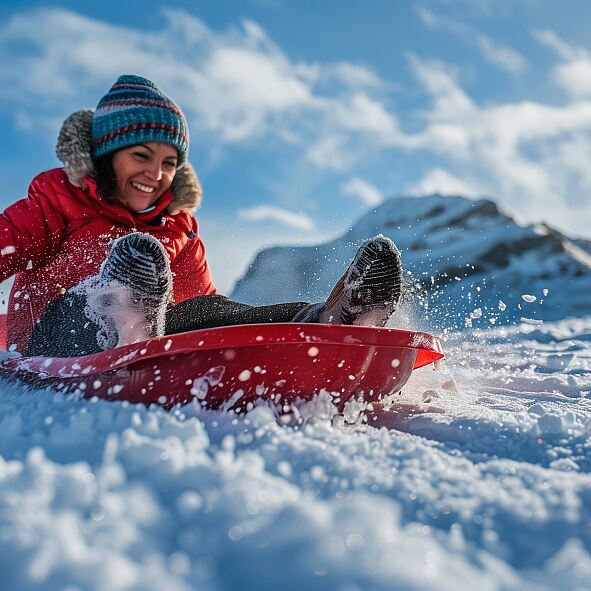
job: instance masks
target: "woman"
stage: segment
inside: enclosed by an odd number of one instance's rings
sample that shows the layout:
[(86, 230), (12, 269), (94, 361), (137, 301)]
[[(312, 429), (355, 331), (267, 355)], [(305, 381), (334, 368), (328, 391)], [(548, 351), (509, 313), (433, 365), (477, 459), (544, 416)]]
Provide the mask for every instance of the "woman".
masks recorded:
[(64, 123), (56, 150), (65, 167), (41, 173), (32, 181), (27, 198), (8, 207), (0, 217), (0, 281), (16, 274), (8, 305), (7, 342), (10, 348), (31, 355), (67, 356), (91, 353), (156, 336), (214, 326), (263, 322), (309, 321), (383, 325), (395, 307), (400, 294), (401, 275), (399, 253), (391, 241), (381, 236), (363, 244), (348, 270), (325, 303), (311, 305), (301, 302), (254, 307), (238, 303), (216, 294), (193, 212), (202, 196), (199, 182), (187, 159), (189, 143), (187, 123), (181, 109), (152, 82), (137, 76), (122, 75), (98, 104), (96, 112), (77, 112)]

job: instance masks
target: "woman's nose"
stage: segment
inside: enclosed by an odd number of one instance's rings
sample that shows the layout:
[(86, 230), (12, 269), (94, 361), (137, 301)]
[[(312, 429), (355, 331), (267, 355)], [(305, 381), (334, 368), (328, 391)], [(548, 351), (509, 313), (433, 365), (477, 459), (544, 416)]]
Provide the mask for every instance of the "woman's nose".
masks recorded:
[(154, 163), (150, 165), (146, 171), (146, 174), (153, 180), (157, 181), (161, 180), (162, 176), (162, 168), (160, 164), (161, 163)]

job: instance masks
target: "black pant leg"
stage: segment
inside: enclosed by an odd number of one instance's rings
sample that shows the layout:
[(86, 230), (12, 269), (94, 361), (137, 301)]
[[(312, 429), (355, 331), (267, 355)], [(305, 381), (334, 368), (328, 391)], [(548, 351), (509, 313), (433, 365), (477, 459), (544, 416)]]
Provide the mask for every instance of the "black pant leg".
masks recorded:
[(172, 334), (186, 332), (193, 330), (232, 325), (290, 322), (298, 312), (309, 304), (302, 302), (291, 302), (257, 307), (233, 301), (223, 296), (215, 295), (207, 295), (188, 299), (170, 308), (166, 313), (165, 334)]
[(39, 321), (34, 326), (25, 351), (25, 355), (34, 356), (69, 357), (96, 353), (102, 350), (97, 341), (98, 325), (90, 320), (84, 313), (86, 299), (84, 295), (67, 292), (67, 293), (53, 301), (48, 305)]
[[(49, 304), (38, 323), (34, 327), (24, 354), (30, 356), (68, 357), (96, 353), (102, 351), (96, 338), (100, 327), (84, 314), (86, 299), (82, 294), (68, 292)], [(309, 304), (303, 302), (287, 303), (256, 307), (236, 302), (222, 296), (213, 295), (195, 297), (170, 308), (166, 313), (165, 334), (172, 334), (213, 327), (246, 324), (290, 322), (297, 313)]]

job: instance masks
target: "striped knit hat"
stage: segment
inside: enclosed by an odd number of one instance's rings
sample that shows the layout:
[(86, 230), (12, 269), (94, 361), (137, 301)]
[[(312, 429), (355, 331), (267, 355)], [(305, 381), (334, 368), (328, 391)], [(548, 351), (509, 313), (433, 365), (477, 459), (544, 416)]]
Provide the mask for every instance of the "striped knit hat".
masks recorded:
[(135, 75), (122, 75), (99, 102), (92, 120), (92, 156), (95, 160), (108, 153), (143, 142), (162, 142), (175, 146), (178, 152), (178, 167), (186, 161), (189, 144), (189, 138), (187, 122), (180, 108), (151, 81)]

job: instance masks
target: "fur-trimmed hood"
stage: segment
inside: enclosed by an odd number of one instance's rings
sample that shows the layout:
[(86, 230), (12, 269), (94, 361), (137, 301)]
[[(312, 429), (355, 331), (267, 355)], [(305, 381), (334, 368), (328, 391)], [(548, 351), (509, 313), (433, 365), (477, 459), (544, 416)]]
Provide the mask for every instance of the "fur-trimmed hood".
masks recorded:
[[(91, 134), (93, 110), (80, 110), (69, 116), (64, 122), (59, 133), (55, 153), (64, 166), (64, 170), (70, 181), (74, 186), (82, 188), (85, 176), (95, 177), (94, 164), (91, 157)], [(176, 171), (171, 188), (174, 198), (167, 209), (167, 213), (173, 215), (182, 211), (191, 212), (200, 206), (202, 195), (202, 189), (196, 173), (192, 166), (187, 162)]]

